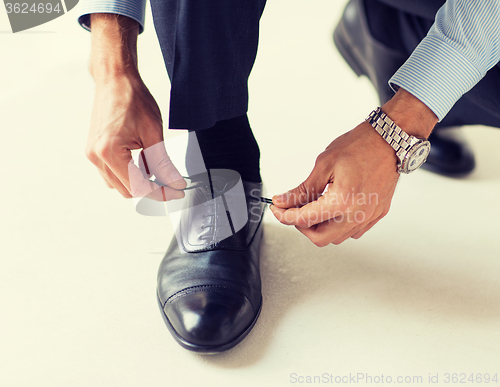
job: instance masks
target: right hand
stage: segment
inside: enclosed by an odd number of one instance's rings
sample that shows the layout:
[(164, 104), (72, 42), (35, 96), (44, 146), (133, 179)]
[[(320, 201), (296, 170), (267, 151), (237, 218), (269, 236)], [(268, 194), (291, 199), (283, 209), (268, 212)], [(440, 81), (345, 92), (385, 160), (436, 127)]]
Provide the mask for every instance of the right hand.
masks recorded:
[[(282, 195), (273, 197), (273, 205), (269, 208), (281, 223), (294, 226), (318, 246), (325, 246), (330, 243), (339, 244), (350, 237), (358, 239), (388, 213), (399, 176), (396, 165), (398, 160), (393, 149), (366, 121), (352, 130), (333, 141), (317, 159), (313, 170), (308, 178), (296, 188)], [(400, 88), (394, 97), (381, 108), (409, 134), (421, 138), (428, 138), (438, 119), (431, 109), (410, 93)], [(329, 190), (321, 195), (327, 185)]]
[[(186, 187), (186, 183), (168, 156), (163, 141), (163, 128), (161, 114), (156, 102), (143, 82), (139, 75), (124, 75), (110, 79), (105, 82), (97, 82), (89, 135), (86, 148), (86, 156), (98, 169), (108, 186), (117, 189), (125, 198), (138, 197), (146, 197), (160, 201), (183, 198), (185, 193), (181, 190)], [(140, 169), (133, 163), (131, 149), (143, 149), (140, 156), (141, 164)], [(156, 179), (161, 185), (149, 181), (150, 175), (155, 175)]]
[(269, 208), (281, 223), (294, 226), (320, 248), (332, 243), (337, 245), (349, 238), (358, 239), (388, 213), (399, 176), (397, 169), (397, 160), (394, 150), (366, 121), (352, 130), (334, 140), (317, 159), (313, 170), (307, 179), (297, 187), (284, 194), (273, 197), (273, 204)]

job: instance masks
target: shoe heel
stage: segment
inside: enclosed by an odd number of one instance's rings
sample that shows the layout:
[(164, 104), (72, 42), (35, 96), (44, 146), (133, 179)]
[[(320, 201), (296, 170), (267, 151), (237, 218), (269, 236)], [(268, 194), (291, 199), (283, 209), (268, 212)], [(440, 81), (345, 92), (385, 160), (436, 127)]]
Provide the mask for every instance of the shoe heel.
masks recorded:
[(359, 77), (366, 74), (366, 73), (354, 58), (353, 54), (349, 51), (349, 45), (346, 40), (344, 31), (343, 30), (342, 22), (340, 22), (334, 31), (333, 37), (334, 43), (341, 55), (347, 63), (356, 74)]

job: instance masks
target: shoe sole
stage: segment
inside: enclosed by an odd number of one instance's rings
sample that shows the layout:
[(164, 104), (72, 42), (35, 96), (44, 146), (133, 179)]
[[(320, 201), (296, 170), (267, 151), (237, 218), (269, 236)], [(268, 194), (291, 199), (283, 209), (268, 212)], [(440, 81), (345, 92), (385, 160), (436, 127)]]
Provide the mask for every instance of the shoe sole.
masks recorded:
[(164, 310), (161, 302), (157, 294), (157, 301), (164, 321), (168, 329), (173, 337), (182, 347), (186, 349), (200, 354), (207, 355), (211, 355), (218, 354), (222, 352), (226, 351), (232, 348), (241, 342), (249, 333), (253, 328), (259, 317), (262, 307), (262, 298), (261, 300), (259, 308), (253, 320), (241, 334), (231, 341), (227, 343), (221, 345), (215, 346), (203, 346), (191, 343), (186, 340), (179, 335), (175, 330), (168, 319), (164, 311)]

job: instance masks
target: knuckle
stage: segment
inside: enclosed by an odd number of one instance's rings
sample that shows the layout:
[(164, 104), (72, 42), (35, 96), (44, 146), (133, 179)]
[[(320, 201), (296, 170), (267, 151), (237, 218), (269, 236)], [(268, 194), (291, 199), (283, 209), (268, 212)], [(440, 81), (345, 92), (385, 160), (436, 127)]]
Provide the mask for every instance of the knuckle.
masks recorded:
[(325, 241), (323, 237), (312, 235), (310, 238), (314, 245), (315, 245), (318, 247), (324, 247), (328, 245), (329, 243), (326, 241)]
[(162, 159), (159, 164), (159, 167), (163, 169), (170, 169), (175, 166), (174, 165), (170, 158), (164, 158), (166, 159)]
[(101, 140), (96, 143), (94, 147), (94, 152), (100, 159), (105, 161), (109, 159), (111, 154), (111, 149), (110, 142), (106, 140)]
[(327, 155), (324, 151), (317, 156), (315, 163), (315, 166), (317, 166), (324, 163), (327, 158)]
[(284, 217), (279, 213), (275, 212), (277, 213), (274, 213), (274, 214), (276, 218), (280, 223), (285, 225), (287, 224)]
[(300, 184), (296, 189), (292, 191), (291, 196), (292, 194), (292, 201), (294, 205), (303, 206), (307, 204), (311, 201), (315, 199), (315, 193), (314, 184), (310, 184), (310, 178)]
[(327, 152), (325, 151), (320, 154), (316, 159), (314, 168), (323, 171), (330, 169), (334, 160), (334, 159), (331, 152)]
[(96, 164), (96, 163), (98, 159), (97, 155), (92, 148), (88, 147), (85, 150), (85, 154), (86, 158), (94, 164)]
[(299, 184), (298, 188), (298, 192), (301, 194), (306, 194), (309, 192), (310, 188), (308, 183), (309, 181), (309, 179), (307, 179), (300, 184)]
[[(369, 220), (373, 218), (374, 218), (375, 213), (375, 209), (373, 208), (367, 208), (363, 210), (363, 211), (365, 215), (365, 219)], [(361, 222), (359, 223), (363, 223), (365, 222)]]
[(301, 216), (297, 218), (296, 225), (299, 227), (305, 228), (309, 228), (311, 226), (309, 220), (304, 218), (305, 217)]
[[(297, 188), (295, 193), (294, 191), (296, 197), (293, 199), (298, 200), (296, 199), (300, 200), (303, 195), (307, 196), (308, 190), (308, 188), (305, 181), (304, 180)], [(298, 192), (298, 196), (297, 194)]]
[(277, 220), (282, 224), (287, 225), (284, 214), (282, 214), (278, 211), (274, 211), (273, 213)]

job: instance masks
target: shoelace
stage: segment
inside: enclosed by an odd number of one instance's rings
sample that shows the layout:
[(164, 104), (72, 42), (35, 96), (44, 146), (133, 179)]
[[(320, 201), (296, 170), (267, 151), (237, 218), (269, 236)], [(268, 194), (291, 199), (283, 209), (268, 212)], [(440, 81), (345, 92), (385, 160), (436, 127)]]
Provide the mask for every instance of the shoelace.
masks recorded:
[[(269, 204), (273, 204), (272, 199), (260, 196), (258, 196), (246, 195), (246, 198), (251, 198), (249, 199), (257, 200), (264, 203)], [(199, 187), (206, 186), (206, 183), (200, 183), (200, 184), (187, 187), (183, 189), (176, 189), (179, 190), (184, 190), (182, 191), (188, 190), (195, 189)], [(181, 176), (185, 179), (193, 180), (192, 179), (191, 177)]]
[[(201, 229), (205, 229), (207, 228), (213, 231), (208, 234), (200, 235), (200, 239), (209, 240), (215, 240), (215, 232), (217, 213), (217, 204), (210, 200), (204, 201), (205, 206), (209, 205), (214, 206), (213, 213), (204, 214), (203, 217), (209, 218), (208, 223), (201, 225)], [(231, 201), (226, 199), (223, 191), (214, 191), (214, 196), (222, 198), (225, 212), (227, 217), (228, 222), (227, 224), (221, 223), (216, 226), (230, 226), (233, 235), (235, 232), (234, 225), (233, 225), (230, 213), (228, 210), (228, 202), (231, 203)], [(212, 199), (212, 195), (211, 193), (209, 199)], [(202, 183), (196, 187), (203, 185)]]
[[(222, 198), (226, 213), (229, 225), (233, 235), (235, 232), (234, 227), (228, 207), (227, 199), (225, 198), (224, 191), (214, 191), (214, 195)], [(272, 204), (272, 199), (260, 196), (245, 195), (246, 198), (255, 200), (269, 204)], [(194, 189), (201, 187), (207, 187), (207, 182), (201, 182), (201, 183), (190, 186), (183, 189), (178, 189), (184, 191)], [(209, 223), (201, 225), (201, 229), (209, 228), (215, 230), (216, 224), (209, 219)], [(201, 239), (209, 240), (214, 240), (215, 234), (212, 232), (207, 235), (200, 235)], [(215, 219), (218, 213), (214, 207), (214, 214), (205, 214), (204, 217), (213, 218), (215, 222)], [(204, 203), (206, 207), (206, 205), (212, 205), (216, 206), (216, 204), (211, 202), (211, 200), (209, 200)], [(186, 179), (192, 180), (192, 177), (182, 177)], [(212, 193), (210, 198), (208, 199), (212, 199)], [(222, 224), (218, 226), (224, 226)]]

